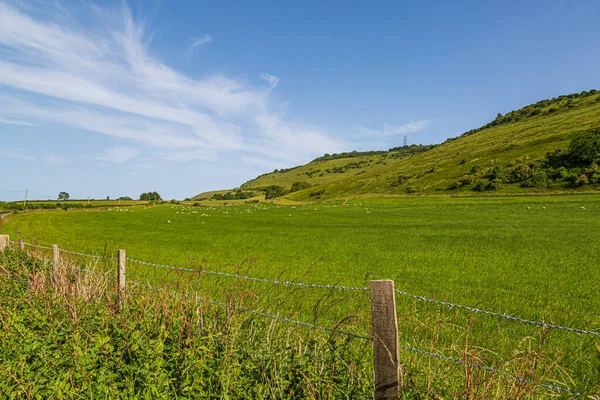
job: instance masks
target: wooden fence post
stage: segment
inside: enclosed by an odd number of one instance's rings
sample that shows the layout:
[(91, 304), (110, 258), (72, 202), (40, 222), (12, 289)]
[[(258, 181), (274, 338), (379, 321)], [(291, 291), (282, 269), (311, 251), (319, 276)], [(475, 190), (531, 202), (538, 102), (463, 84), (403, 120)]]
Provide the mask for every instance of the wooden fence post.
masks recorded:
[(121, 301), (121, 292), (125, 289), (126, 281), (125, 275), (126, 269), (126, 249), (118, 249), (118, 259), (117, 282), (117, 292), (119, 305)]
[(390, 280), (375, 280), (370, 282), (370, 287), (372, 311), (372, 325), (374, 349), (375, 400), (386, 400), (399, 398), (401, 375), (401, 368), (399, 364), (399, 351), (398, 332), (394, 286), (394, 282)]
[(0, 251), (2, 251), (8, 246), (10, 242), (9, 239), (9, 235), (3, 235), (5, 234), (1, 235), (0, 236)]
[(53, 255), (53, 271), (55, 278), (57, 275), (57, 273), (60, 266), (60, 252), (58, 246), (59, 245), (54, 244), (52, 245)]

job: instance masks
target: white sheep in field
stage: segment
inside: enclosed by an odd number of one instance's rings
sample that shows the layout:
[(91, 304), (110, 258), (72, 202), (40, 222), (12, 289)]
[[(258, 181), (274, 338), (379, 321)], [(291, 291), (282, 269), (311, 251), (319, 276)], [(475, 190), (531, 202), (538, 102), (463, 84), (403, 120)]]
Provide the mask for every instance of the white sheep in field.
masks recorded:
[(168, 219), (167, 224), (171, 224), (171, 221), (169, 220)]

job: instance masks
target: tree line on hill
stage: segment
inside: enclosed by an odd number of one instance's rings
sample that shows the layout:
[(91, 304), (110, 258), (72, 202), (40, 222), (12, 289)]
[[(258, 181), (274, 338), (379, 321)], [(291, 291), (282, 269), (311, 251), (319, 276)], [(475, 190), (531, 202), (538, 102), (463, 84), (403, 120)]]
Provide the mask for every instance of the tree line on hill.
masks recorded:
[(243, 190), (239, 189), (233, 192), (228, 192), (223, 194), (219, 193), (215, 193), (211, 198), (211, 199), (216, 200), (239, 200), (248, 199), (257, 195), (253, 192), (244, 192)]

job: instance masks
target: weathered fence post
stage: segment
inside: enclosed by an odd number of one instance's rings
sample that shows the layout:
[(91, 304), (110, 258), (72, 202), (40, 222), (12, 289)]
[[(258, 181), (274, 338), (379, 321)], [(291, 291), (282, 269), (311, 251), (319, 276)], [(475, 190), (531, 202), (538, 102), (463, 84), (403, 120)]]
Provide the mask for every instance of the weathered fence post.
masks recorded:
[(0, 251), (2, 251), (8, 246), (10, 242), (9, 239), (9, 235), (3, 235), (5, 234), (1, 235), (0, 236)]
[(126, 282), (125, 274), (126, 270), (126, 249), (118, 249), (118, 258), (117, 281), (117, 294), (118, 298), (119, 306), (121, 305), (122, 292), (125, 288)]
[(54, 244), (52, 245), (53, 255), (53, 260), (54, 272), (56, 273), (60, 265), (60, 254), (59, 250), (58, 245)]
[(374, 369), (375, 381), (374, 385), (375, 393), (375, 400), (386, 400), (399, 397), (401, 372), (399, 361), (399, 352), (398, 331), (394, 287), (393, 280), (375, 280), (370, 282), (370, 287), (372, 311), (372, 326), (374, 346)]

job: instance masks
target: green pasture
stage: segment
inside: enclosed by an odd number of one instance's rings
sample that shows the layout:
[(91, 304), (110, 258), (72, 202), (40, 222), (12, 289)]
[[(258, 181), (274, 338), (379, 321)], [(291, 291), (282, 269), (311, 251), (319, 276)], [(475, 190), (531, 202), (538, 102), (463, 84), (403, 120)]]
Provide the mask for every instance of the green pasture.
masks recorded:
[[(30, 242), (48, 245), (56, 243), (62, 248), (93, 253), (126, 248), (130, 257), (152, 262), (185, 267), (194, 259), (209, 269), (229, 270), (250, 260), (251, 276), (297, 278), (312, 282), (364, 286), (373, 278), (393, 279), (400, 289), (440, 299), (474, 304), (504, 312), (518, 312), (527, 317), (546, 317), (561, 322), (595, 322), (592, 310), (598, 309), (597, 286), (600, 276), (600, 195), (569, 196), (441, 198), (393, 198), (294, 206), (256, 204), (232, 207), (196, 207), (169, 205), (140, 208), (122, 208), (103, 211), (75, 211), (17, 215), (2, 227), (3, 232)], [(570, 305), (568, 314), (564, 309), (565, 303)]]
[[(117, 248), (125, 248), (130, 258), (179, 267), (231, 272), (272, 279), (366, 287), (371, 279), (394, 279), (397, 289), (419, 295), (519, 317), (596, 331), (600, 330), (598, 283), (600, 279), (600, 195), (562, 195), (548, 196), (383, 198), (288, 206), (262, 203), (223, 207), (199, 207), (166, 205), (93, 211), (63, 211), (13, 216), (2, 227), (2, 233), (46, 246), (56, 243), (63, 249), (114, 256)], [(536, 361), (539, 377), (583, 390), (597, 390), (600, 360), (597, 337), (539, 328), (421, 302), (398, 295), (398, 312), (402, 344), (461, 358), (467, 342), (472, 347), (475, 361), (515, 373), (524, 369), (524, 360), (544, 347), (545, 359)], [(354, 292), (298, 289), (151, 267), (128, 262), (128, 279), (161, 286), (195, 282), (203, 295), (219, 300), (226, 299), (231, 290), (249, 290), (247, 306), (330, 327), (343, 320), (342, 328), (357, 333), (369, 333), (369, 292)], [(406, 354), (406, 359), (423, 361), (421, 356)]]

